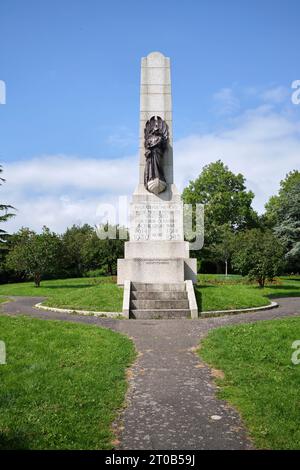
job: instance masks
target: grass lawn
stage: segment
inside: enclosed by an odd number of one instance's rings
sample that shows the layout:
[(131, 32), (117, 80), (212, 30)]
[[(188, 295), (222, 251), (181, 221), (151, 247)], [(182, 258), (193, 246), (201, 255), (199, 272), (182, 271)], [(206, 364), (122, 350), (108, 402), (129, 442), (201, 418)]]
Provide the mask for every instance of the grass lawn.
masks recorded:
[(22, 317), (15, 318), (0, 316), (0, 339), (5, 341), (7, 354), (7, 365), (0, 365), (0, 449), (111, 449), (113, 436), (111, 425), (117, 411), (122, 405), (127, 385), (125, 378), (126, 367), (130, 365), (135, 356), (133, 343), (125, 337), (117, 333), (94, 326), (73, 324), (65, 322), (47, 321)]
[(225, 373), (225, 379), (216, 379), (220, 388), (218, 393), (219, 397), (227, 400), (239, 410), (248, 428), (257, 448), (284, 449), (300, 449), (300, 365), (293, 365), (291, 358), (293, 352), (292, 343), (296, 340), (300, 340), (300, 317), (282, 320), (268, 321), (252, 324), (221, 328), (210, 332), (207, 338), (203, 341), (199, 354), (207, 363)]
[[(41, 296), (48, 297), (44, 304), (53, 307), (102, 311), (122, 312), (123, 289), (117, 286), (110, 277), (98, 277), (42, 281), (41, 286), (37, 289), (32, 282), (9, 284), (0, 284), (0, 295)], [(207, 275), (199, 274), (198, 283), (195, 289), (199, 311), (222, 310), (262, 306), (270, 304), (269, 296), (300, 296), (300, 276), (284, 277), (277, 279), (275, 284), (269, 284), (263, 290), (255, 284), (249, 284), (243, 277), (231, 275), (227, 277), (220, 275)]]
[(203, 275), (201, 273), (198, 277), (198, 283), (195, 289), (199, 311), (222, 310), (264, 306), (269, 304), (272, 297), (291, 296), (300, 296), (300, 276), (289, 276), (278, 278), (274, 284), (267, 284), (263, 290), (255, 284), (249, 284), (240, 276), (235, 276), (231, 275), (226, 278), (222, 275)]
[(110, 277), (105, 277), (101, 278), (82, 278), (42, 281), (40, 287), (36, 288), (33, 282), (29, 282), (10, 284), (4, 284), (0, 285), (0, 295), (38, 296), (45, 296), (48, 300), (43, 304), (54, 307), (108, 311), (117, 312), (122, 311), (123, 289), (117, 286)]

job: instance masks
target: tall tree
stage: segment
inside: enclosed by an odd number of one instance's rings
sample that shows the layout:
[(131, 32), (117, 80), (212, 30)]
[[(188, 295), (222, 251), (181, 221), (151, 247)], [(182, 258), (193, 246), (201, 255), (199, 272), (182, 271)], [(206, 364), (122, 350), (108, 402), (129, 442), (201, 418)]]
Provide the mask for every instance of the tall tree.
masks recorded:
[(15, 244), (8, 254), (6, 261), (7, 268), (15, 271), (21, 274), (24, 273), (32, 279), (33, 277), (36, 287), (39, 287), (42, 277), (47, 274), (55, 274), (57, 271), (57, 267), (60, 259), (61, 251), (61, 241), (57, 234), (51, 232), (47, 227), (43, 227), (43, 230), (41, 234), (37, 234), (26, 227), (22, 229), (17, 233), (17, 240)]
[(117, 271), (117, 258), (123, 258), (124, 254), (124, 240), (119, 238), (119, 232), (121, 228), (123, 232), (125, 227), (114, 226), (107, 223), (103, 225), (104, 231), (108, 233), (110, 232), (115, 234), (116, 238), (108, 238), (98, 239), (96, 243), (98, 247), (98, 251), (99, 255), (98, 261), (100, 265), (106, 268), (107, 274), (114, 275)]
[(274, 228), (275, 234), (279, 237), (285, 248), (285, 256), (287, 263), (287, 270), (299, 272), (300, 270), (300, 181), (294, 183), (287, 191), (281, 201), (277, 214), (277, 223)]
[(300, 272), (300, 171), (294, 170), (287, 174), (285, 178), (280, 183), (280, 188), (277, 195), (271, 197), (265, 207), (266, 211), (262, 218), (265, 226), (273, 229), (275, 234), (280, 238), (285, 250), (286, 272)]
[(234, 174), (221, 160), (205, 165), (200, 175), (185, 188), (182, 195), (184, 203), (191, 204), (195, 204), (200, 203), (204, 205), (204, 246), (200, 253), (196, 251), (193, 255), (204, 260), (204, 264), (212, 262), (217, 265), (217, 271), (221, 272), (220, 258), (217, 254), (216, 245), (222, 242), (222, 227), (227, 227), (232, 233), (236, 233), (246, 229), (258, 226), (258, 215), (251, 206), (254, 196), (253, 192), (246, 190), (245, 179), (242, 174)]
[(294, 170), (288, 173), (287, 173), (285, 178), (280, 181), (280, 188), (278, 194), (271, 196), (269, 200), (265, 206), (265, 213), (263, 216), (263, 221), (267, 227), (273, 227), (277, 225), (281, 222), (283, 213), (282, 208), (286, 205), (286, 201), (289, 197), (289, 193), (293, 190), (294, 187), (299, 187), (300, 181), (300, 173), (298, 170)]
[(119, 227), (109, 226), (105, 223), (105, 231), (111, 228), (111, 232), (116, 234), (116, 239), (105, 238), (101, 239), (97, 236), (96, 229), (87, 224), (80, 226), (73, 226), (65, 231), (62, 237), (63, 248), (62, 263), (65, 271), (68, 276), (81, 276), (90, 270), (97, 270), (101, 269), (108, 274), (116, 274), (117, 259), (123, 257), (124, 241), (119, 239)]
[[(6, 204), (0, 204), (0, 223), (6, 222), (6, 221), (15, 216), (15, 213), (11, 212), (14, 208), (13, 206)], [(6, 241), (7, 237), (7, 233), (4, 229), (0, 228), (0, 243)], [(4, 177), (0, 177), (0, 185), (2, 185), (5, 181)], [(2, 165), (1, 164), (0, 167), (0, 175), (3, 171)]]
[(220, 160), (219, 160), (204, 167), (201, 173), (197, 179), (190, 182), (183, 192), (183, 200), (185, 203), (192, 204), (200, 203), (205, 205), (205, 223), (208, 225), (221, 226), (227, 224), (234, 231), (252, 227), (257, 224), (257, 215), (251, 206), (254, 195), (252, 191), (247, 191), (245, 184), (245, 177), (241, 174), (235, 174)]
[(74, 225), (66, 230), (62, 237), (63, 248), (63, 265), (66, 275), (72, 277), (78, 277), (82, 276), (87, 269), (92, 269), (86, 263), (83, 252), (86, 242), (92, 238), (95, 231), (90, 225), (86, 224), (81, 226)]
[(230, 262), (233, 254), (236, 248), (236, 237), (234, 233), (230, 229), (229, 225), (224, 225), (219, 228), (219, 233), (218, 242), (212, 244), (210, 250), (211, 256), (215, 261), (223, 263), (225, 268), (225, 274), (227, 277)]
[(232, 263), (235, 269), (244, 276), (248, 276), (249, 280), (256, 280), (260, 287), (264, 287), (266, 280), (271, 280), (280, 273), (283, 266), (283, 248), (280, 242), (270, 229), (265, 230), (259, 229), (250, 229), (252, 230), (247, 230), (237, 236), (237, 247), (232, 258)]

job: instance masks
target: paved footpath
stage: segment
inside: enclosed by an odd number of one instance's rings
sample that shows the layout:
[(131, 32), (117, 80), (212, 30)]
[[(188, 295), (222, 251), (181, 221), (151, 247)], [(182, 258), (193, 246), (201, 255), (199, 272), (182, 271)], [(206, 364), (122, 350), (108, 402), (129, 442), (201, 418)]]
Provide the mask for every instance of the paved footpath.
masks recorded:
[(197, 449), (251, 449), (252, 445), (238, 413), (223, 401), (216, 398), (216, 390), (210, 370), (195, 353), (195, 349), (208, 331), (214, 328), (227, 325), (282, 318), (286, 316), (300, 316), (300, 298), (276, 299), (280, 306), (276, 309), (221, 317), (192, 320), (119, 320), (67, 314), (38, 310), (33, 306), (44, 298), (15, 297), (14, 301), (1, 305), (2, 313), (13, 315), (23, 314), (45, 319), (54, 319), (98, 325), (126, 334), (134, 340), (139, 356), (131, 370), (130, 386), (127, 396), (127, 405), (118, 422), (120, 449), (190, 450)]

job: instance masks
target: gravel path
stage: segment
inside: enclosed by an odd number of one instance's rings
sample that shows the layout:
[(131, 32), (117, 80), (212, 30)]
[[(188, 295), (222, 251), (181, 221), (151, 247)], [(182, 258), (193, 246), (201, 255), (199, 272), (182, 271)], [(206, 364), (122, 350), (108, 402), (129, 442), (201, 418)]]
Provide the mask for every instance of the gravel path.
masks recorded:
[(280, 306), (276, 309), (221, 317), (194, 320), (120, 320), (65, 314), (35, 309), (34, 305), (44, 298), (15, 297), (12, 302), (2, 304), (1, 308), (2, 314), (18, 315), (23, 314), (45, 319), (57, 319), (96, 325), (112, 329), (126, 334), (134, 340), (139, 356), (131, 370), (130, 385), (127, 397), (127, 405), (118, 423), (119, 431), (120, 449), (190, 450), (197, 449), (251, 449), (252, 447), (238, 413), (223, 401), (216, 398), (216, 391), (210, 369), (203, 363), (195, 353), (195, 349), (201, 340), (211, 329), (227, 325), (282, 318), (288, 316), (300, 316), (300, 298), (286, 298), (276, 299)]

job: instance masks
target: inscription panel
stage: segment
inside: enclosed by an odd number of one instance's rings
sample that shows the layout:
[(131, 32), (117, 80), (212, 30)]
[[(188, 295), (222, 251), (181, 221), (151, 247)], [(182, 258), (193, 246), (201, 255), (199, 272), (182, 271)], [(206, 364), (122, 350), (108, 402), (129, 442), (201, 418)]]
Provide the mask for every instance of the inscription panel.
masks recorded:
[(160, 240), (166, 240), (170, 241), (183, 240), (183, 207), (182, 203), (164, 203), (141, 203), (131, 204), (130, 213), (130, 240), (133, 241)]

